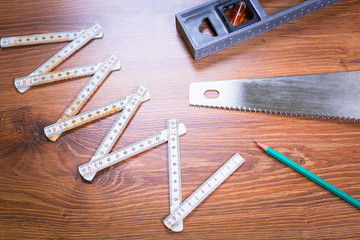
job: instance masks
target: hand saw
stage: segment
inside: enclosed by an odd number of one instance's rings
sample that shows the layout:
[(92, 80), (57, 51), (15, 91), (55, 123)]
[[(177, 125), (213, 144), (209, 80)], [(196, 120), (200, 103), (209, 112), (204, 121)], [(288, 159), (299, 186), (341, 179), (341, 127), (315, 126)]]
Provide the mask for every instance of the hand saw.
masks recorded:
[[(348, 72), (293, 76), (265, 78), (223, 81), (195, 83), (191, 84), (189, 90), (189, 105), (227, 109), (276, 114), (333, 119), (353, 121), (360, 121), (360, 71)], [(210, 98), (206, 96), (209, 91), (214, 91), (218, 95), (214, 98)]]

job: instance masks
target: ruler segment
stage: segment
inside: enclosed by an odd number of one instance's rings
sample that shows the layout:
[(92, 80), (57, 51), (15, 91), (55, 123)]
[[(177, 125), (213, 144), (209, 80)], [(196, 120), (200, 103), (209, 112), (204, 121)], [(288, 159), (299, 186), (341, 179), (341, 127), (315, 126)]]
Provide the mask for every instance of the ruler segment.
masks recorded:
[[(105, 62), (100, 62), (98, 63), (75, 67), (43, 74), (28, 76), (26, 77), (16, 78), (14, 82), (15, 86), (20, 92), (24, 92), (22, 88), (28, 88), (32, 86), (35, 86), (43, 84), (50, 83), (57, 81), (66, 80), (79, 77), (86, 76), (90, 76), (94, 74)], [(120, 61), (117, 61), (115, 65), (113, 66), (111, 70), (119, 70), (121, 67)]]
[[(104, 63), (100, 68), (91, 78), (86, 84), (84, 87), (78, 94), (70, 105), (58, 120), (57, 123), (69, 118), (72, 117), (78, 113), (85, 103), (99, 86), (108, 74), (110, 73), (111, 69), (117, 60), (118, 60), (116, 56), (112, 55), (110, 55), (104, 62)], [(55, 142), (60, 135), (60, 134), (57, 134), (49, 138), (51, 140)]]
[[(28, 76), (43, 74), (41, 73), (47, 73), (49, 72), (67, 58), (72, 54), (83, 46), (89, 41), (96, 35), (102, 31), (102, 29), (100, 25), (95, 23), (93, 25), (83, 32), (75, 39), (54, 55), (34, 71)], [(22, 93), (29, 89), (28, 87), (24, 87), (20, 89), (17, 89)]]
[[(80, 114), (65, 120), (48, 126), (44, 128), (45, 136), (50, 137), (63, 132), (68, 131), (72, 129), (103, 117), (116, 112), (121, 111), (129, 100), (133, 95), (128, 96), (104, 105)], [(149, 98), (140, 100), (143, 102)]]
[(122, 111), (123, 107), (128, 100), (128, 98), (123, 98), (116, 101), (88, 111), (77, 115), (60, 122), (47, 126), (43, 129), (45, 134), (48, 138), (53, 136), (64, 132), (87, 123), (105, 116), (118, 111)]
[[(169, 132), (168, 128), (162, 131), (141, 140), (127, 146), (111, 153), (95, 160), (82, 165), (78, 167), (78, 169), (83, 178), (91, 182), (96, 172), (97, 172), (110, 166), (120, 162), (135, 155), (168, 141)], [(181, 122), (179, 125), (179, 135), (182, 135), (186, 133), (186, 128)]]
[[(2, 48), (11, 47), (30, 45), (61, 42), (67, 41), (71, 41), (75, 39), (85, 31), (86, 30), (75, 30), (73, 31), (58, 32), (38, 34), (24, 35), (18, 36), (4, 37), (0, 39), (0, 45)], [(95, 38), (102, 38), (103, 36), (103, 31), (100, 32), (93, 37)]]
[[(180, 156), (179, 139), (179, 123), (177, 119), (172, 119), (168, 121), (168, 128), (169, 132), (168, 141), (168, 157), (169, 179), (169, 186), (170, 208), (170, 213), (174, 212), (180, 205), (182, 201), (181, 180)], [(183, 229), (183, 224), (182, 220), (177, 224), (179, 225), (174, 226), (173, 231), (177, 232), (181, 232)]]
[(194, 209), (208, 196), (237, 169), (242, 165), (245, 161), (240, 155), (236, 153), (223, 165), (208, 179), (196, 190), (176, 209), (167, 217), (163, 221), (166, 227), (167, 227), (173, 231), (176, 226)]

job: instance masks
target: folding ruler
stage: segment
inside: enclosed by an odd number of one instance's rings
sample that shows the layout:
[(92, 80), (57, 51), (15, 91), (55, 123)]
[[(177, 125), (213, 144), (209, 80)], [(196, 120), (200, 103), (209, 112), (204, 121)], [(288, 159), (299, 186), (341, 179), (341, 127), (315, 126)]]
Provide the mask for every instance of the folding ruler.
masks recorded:
[[(40, 44), (51, 43), (62, 42), (67, 41), (71, 41), (75, 39), (80, 35), (81, 35), (86, 31), (84, 30), (77, 30), (75, 31), (58, 32), (50, 33), (36, 34), (19, 36), (5, 37), (1, 38), (0, 41), (0, 46), (3, 48), (20, 46)], [(103, 36), (103, 31), (101, 30), (98, 34), (93, 37), (95, 38), (102, 38)]]
[[(18, 91), (22, 93), (29, 89), (30, 86), (53, 81), (67, 79), (84, 75), (91, 75), (91, 71), (85, 74), (84, 69), (87, 70), (87, 68), (92, 69), (93, 74), (99, 66), (97, 63), (95, 66), (84, 66), (72, 69), (68, 69), (48, 75), (43, 75), (49, 72), (72, 54), (83, 46), (89, 41), (94, 38), (99, 38), (103, 36), (103, 32), (101, 26), (95, 23), (87, 29), (79, 31), (66, 32), (50, 33), (1, 38), (0, 42), (2, 47), (7, 47), (28, 45), (73, 40), (57, 53), (39, 67), (27, 77), (15, 79), (15, 86)], [(118, 62), (114, 69), (120, 69), (120, 64)]]
[[(90, 76), (96, 73), (100, 69), (104, 62), (98, 62), (100, 63), (91, 64), (55, 71), (50, 72), (36, 75), (31, 75), (26, 77), (16, 78), (14, 83), (17, 90), (22, 93), (26, 91), (30, 87), (53, 82), (58, 81), (71, 79), (86, 76)], [(115, 64), (111, 70), (119, 70), (121, 67), (120, 61), (117, 60)]]
[[(179, 136), (179, 125), (178, 120), (172, 119), (168, 121), (168, 129), (169, 133), (168, 140), (168, 158), (169, 180), (169, 186), (170, 208), (170, 213), (174, 212), (175, 209), (179, 207), (182, 201), (181, 184), (181, 176), (180, 159)], [(173, 231), (179, 232), (183, 230), (183, 224), (180, 220), (177, 225), (178, 226), (174, 226)]]
[[(195, 60), (199, 59), (253, 37), (310, 13), (316, 11), (341, 0), (307, 0), (297, 5), (277, 13), (269, 17), (260, 4), (258, 0), (214, 0), (176, 14), (176, 25), (179, 32), (186, 44)], [(214, 36), (201, 33), (199, 29), (203, 21), (207, 22), (210, 28), (214, 30)], [(236, 12), (236, 16), (242, 17), (241, 14), (246, 15), (247, 19), (242, 19), (242, 21), (233, 21), (228, 17), (228, 13), (238, 8), (241, 12)]]
[[(45, 135), (49, 138), (64, 132), (98, 119), (113, 113), (118, 112), (124, 109), (129, 113), (133, 114), (136, 109), (131, 106), (128, 106), (131, 99), (135, 98), (135, 94), (119, 99), (115, 101), (85, 112), (64, 120), (45, 127), (44, 130)], [(147, 91), (144, 96), (145, 97), (140, 98), (140, 102), (146, 101), (150, 99), (150, 95)], [(126, 119), (132, 117), (124, 114), (119, 116)], [(139, 104), (133, 104), (136, 108)], [(118, 134), (121, 131), (117, 129)], [(119, 124), (123, 126), (123, 123)]]
[[(95, 162), (95, 166), (102, 165), (102, 164), (95, 161), (100, 158), (100, 159), (108, 154), (132, 117), (141, 103), (150, 99), (150, 95), (146, 88), (140, 86), (135, 93), (127, 97), (83, 113), (71, 118), (56, 123), (48, 126), (43, 129), (47, 137), (51, 138), (52, 137), (74, 128), (94, 120), (112, 113), (118, 111), (122, 110), (119, 116), (100, 145), (90, 161), (90, 163)], [(87, 172), (87, 180), (91, 180), (95, 176), (96, 172)]]
[[(97, 172), (110, 166), (120, 162), (130, 157), (138, 154), (168, 141), (170, 137), (169, 132), (169, 128), (161, 131), (118, 150), (114, 151), (109, 154), (111, 148), (115, 142), (117, 138), (115, 135), (119, 133), (115, 126), (119, 126), (119, 123), (114, 123), (113, 128), (109, 132), (96, 152), (92, 158), (88, 163), (81, 165), (78, 169), (82, 177), (88, 181), (92, 181), (94, 177)], [(186, 128), (181, 122), (178, 126), (178, 137), (186, 133)], [(124, 108), (123, 112), (126, 112)], [(120, 116), (119, 119), (123, 119)]]
[(236, 153), (207, 180), (194, 192), (182, 203), (167, 217), (163, 221), (166, 227), (167, 227), (173, 231), (178, 231), (179, 224), (182, 224), (182, 220), (193, 210), (208, 196), (224, 181), (237, 169), (242, 165), (245, 161), (240, 155)]
[[(89, 80), (83, 88), (74, 99), (69, 106), (60, 117), (57, 121), (57, 123), (61, 122), (76, 115), (90, 98), (95, 91), (110, 72), (116, 64), (118, 60), (116, 56), (110, 55), (104, 62), (101, 66)], [(49, 139), (53, 141), (57, 140), (61, 133), (57, 133), (59, 134), (49, 136)], [(50, 129), (47, 130), (48, 134)]]
[[(181, 193), (181, 178), (180, 159), (179, 136), (186, 133), (186, 127), (176, 119), (172, 119), (167, 122), (168, 127), (167, 129), (155, 134), (109, 154), (110, 150), (122, 131), (115, 129), (119, 126), (126, 126), (123, 124), (119, 124), (122, 122), (116, 122), (113, 126), (92, 158), (89, 163), (79, 166), (79, 171), (83, 178), (89, 181), (93, 179), (96, 173), (101, 170), (115, 164), (139, 153), (168, 141), (168, 152), (169, 174), (170, 212), (172, 212), (180, 206), (182, 198)], [(178, 221), (177, 225), (173, 227), (173, 231), (179, 232), (183, 230), (182, 221)], [(119, 121), (123, 121), (124, 117), (119, 116)], [(147, 96), (141, 100), (147, 100)], [(116, 133), (116, 136), (113, 136), (112, 132)]]

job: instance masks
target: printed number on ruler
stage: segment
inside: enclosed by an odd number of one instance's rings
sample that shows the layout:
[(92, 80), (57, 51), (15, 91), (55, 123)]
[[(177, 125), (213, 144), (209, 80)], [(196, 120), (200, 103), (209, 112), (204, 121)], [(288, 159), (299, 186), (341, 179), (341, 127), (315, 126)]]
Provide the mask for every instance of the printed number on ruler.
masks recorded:
[[(182, 201), (181, 180), (180, 156), (179, 140), (178, 125), (178, 120), (172, 119), (168, 121), (169, 138), (168, 136), (168, 158), (169, 176), (169, 180), (170, 214), (179, 207)], [(174, 231), (179, 232), (183, 230), (183, 225), (182, 221), (179, 221), (178, 225), (173, 228)]]
[[(77, 30), (73, 31), (59, 32), (50, 33), (36, 34), (17, 36), (7, 37), (1, 38), (0, 43), (1, 48), (29, 45), (48, 43), (53, 43), (58, 42), (69, 41), (73, 40), (84, 32), (85, 30)], [(101, 30), (101, 32), (94, 36), (94, 38), (101, 38), (103, 37), (103, 33)]]
[[(18, 89), (49, 83), (57, 81), (70, 79), (84, 76), (88, 76), (93, 75), (104, 63), (102, 62), (98, 62), (100, 63), (86, 65), (57, 71), (55, 71), (43, 74), (24, 77), (18, 78), (15, 79), (15, 87)], [(117, 61), (115, 65), (113, 66), (111, 70), (118, 70), (121, 68), (120, 61)]]
[(213, 191), (228, 177), (238, 168), (243, 164), (245, 160), (238, 154), (236, 153), (207, 180), (194, 192), (173, 212), (167, 217), (163, 221), (166, 226), (170, 229), (173, 230), (176, 225), (182, 220), (206, 198)]
[[(130, 157), (140, 153), (168, 141), (169, 129), (164, 130), (125, 147), (116, 151), (114, 151), (108, 155), (106, 155), (93, 161), (82, 165), (78, 168), (80, 173), (85, 180), (91, 181), (96, 173), (97, 172), (108, 167), (124, 160)], [(179, 135), (182, 135), (186, 133), (186, 128), (181, 122), (179, 125)]]
[[(75, 39), (54, 55), (34, 71), (28, 76), (43, 74), (41, 73), (47, 73), (49, 72), (73, 53), (80, 48), (102, 31), (102, 29), (100, 25), (99, 24), (95, 24), (83, 32)], [(21, 88), (18, 88), (19, 92), (24, 92), (29, 89), (27, 88), (29, 87), (25, 87)]]
[[(103, 65), (92, 77), (78, 94), (67, 109), (65, 111), (57, 121), (57, 123), (69, 118), (77, 114), (85, 103), (91, 96), (93, 93), (102, 82), (109, 73), (113, 66), (117, 60), (117, 56), (111, 55), (106, 60)], [(55, 141), (57, 140), (61, 133), (49, 137), (50, 140)]]

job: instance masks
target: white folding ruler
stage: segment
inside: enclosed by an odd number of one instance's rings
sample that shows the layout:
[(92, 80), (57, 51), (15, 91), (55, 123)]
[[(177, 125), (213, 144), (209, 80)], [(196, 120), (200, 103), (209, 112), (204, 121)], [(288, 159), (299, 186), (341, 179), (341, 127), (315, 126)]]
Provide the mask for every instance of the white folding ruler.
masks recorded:
[[(111, 114), (117, 112), (121, 111), (128, 102), (133, 95), (131, 95), (124, 98), (122, 98), (112, 102), (90, 110), (72, 117), (68, 119), (62, 121), (45, 127), (44, 129), (45, 135), (49, 138), (55, 135), (60, 134), (64, 132), (85, 124), (96, 120)], [(150, 98), (148, 97), (141, 99), (142, 102), (147, 100)]]
[(166, 227), (167, 227), (173, 231), (175, 231), (180, 222), (194, 209), (212, 192), (228, 177), (238, 168), (242, 165), (245, 161), (240, 155), (236, 153), (207, 180), (194, 192), (177, 208), (167, 217), (163, 221)]
[[(114, 66), (118, 60), (116, 56), (110, 55), (104, 62), (102, 65), (89, 80), (83, 88), (74, 99), (67, 109), (65, 111), (57, 121), (57, 123), (61, 122), (76, 115), (98, 87), (109, 73)], [(55, 141), (57, 140), (61, 133), (49, 137), (50, 140)]]
[[(75, 39), (85, 31), (86, 30), (76, 30), (74, 31), (59, 32), (49, 33), (35, 34), (18, 36), (6, 37), (1, 38), (0, 41), (0, 46), (3, 48), (20, 46), (40, 44), (51, 43), (62, 42), (67, 41), (71, 41)], [(103, 31), (100, 31), (96, 36), (95, 34), (94, 38), (102, 38), (103, 36)]]
[[(141, 102), (150, 99), (150, 95), (148, 91), (143, 87), (139, 87), (135, 94), (131, 97), (116, 121), (115, 121), (113, 125), (93, 156), (89, 162), (92, 162), (108, 154), (109, 154), (115, 143), (125, 128), (128, 122), (131, 118), (135, 112)], [(91, 179), (95, 176), (96, 172), (91, 175), (92, 176), (88, 175)]]
[[(136, 155), (149, 149), (159, 145), (169, 140), (169, 129), (165, 129), (155, 134), (138, 141), (125, 147), (106, 155), (106, 149), (100, 152), (101, 157), (95, 157), (89, 162), (78, 167), (79, 171), (83, 178), (91, 182), (97, 172), (110, 166), (120, 162), (132, 156)], [(186, 133), (186, 127), (181, 123), (179, 124), (178, 135), (180, 136)], [(99, 152), (99, 148), (97, 152)]]
[[(177, 120), (173, 119), (168, 121), (168, 128), (169, 132), (168, 141), (168, 157), (169, 179), (169, 186), (170, 208), (170, 213), (172, 213), (175, 209), (179, 207), (182, 201), (181, 182), (180, 154), (179, 141), (179, 124)], [(182, 221), (179, 221), (178, 225), (173, 227), (173, 231), (179, 232), (183, 230), (183, 225)]]
[[(83, 46), (97, 35), (102, 36), (102, 29), (100, 25), (95, 23), (87, 29), (79, 32), (73, 40), (62, 49), (54, 55), (34, 71), (29, 76), (37, 75), (47, 73), (49, 72), (72, 54)], [(28, 90), (29, 86), (16, 85), (17, 81), (15, 81), (15, 85), (18, 91), (22, 93)], [(32, 41), (29, 37), (30, 40), (27, 42), (33, 42), (36, 40)], [(1, 40), (2, 44), (4, 40)], [(4, 41), (9, 41), (8, 39)]]
[[(80, 77), (85, 76), (90, 76), (94, 74), (105, 62), (100, 62), (98, 63), (75, 67), (62, 70), (54, 71), (47, 73), (18, 78), (15, 79), (15, 86), (20, 92), (24, 92), (23, 90), (30, 87), (53, 82), (58, 81), (71, 79)], [(120, 61), (116, 61), (116, 63), (111, 70), (119, 70), (121, 67)]]

